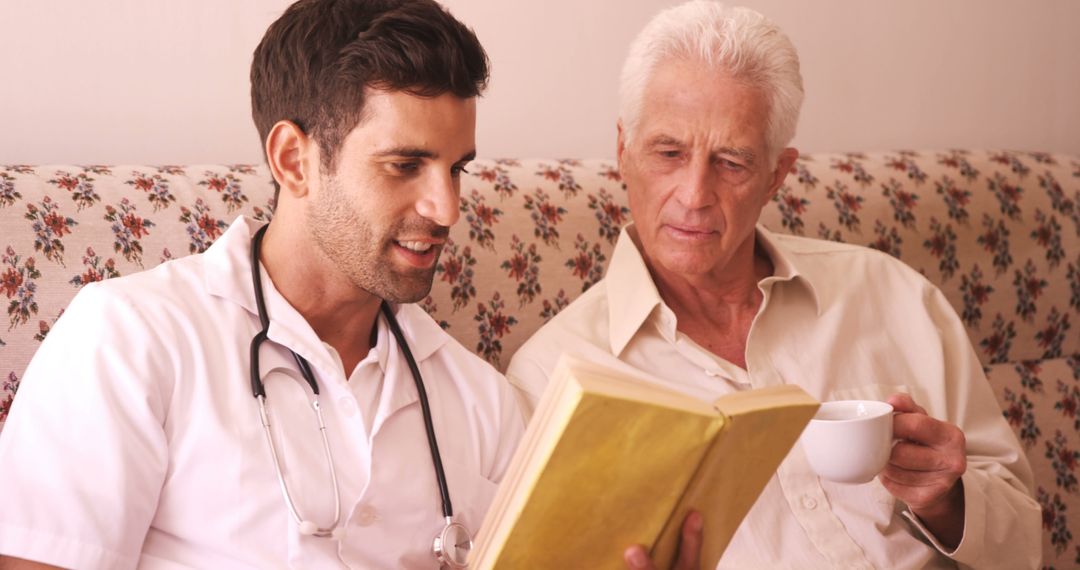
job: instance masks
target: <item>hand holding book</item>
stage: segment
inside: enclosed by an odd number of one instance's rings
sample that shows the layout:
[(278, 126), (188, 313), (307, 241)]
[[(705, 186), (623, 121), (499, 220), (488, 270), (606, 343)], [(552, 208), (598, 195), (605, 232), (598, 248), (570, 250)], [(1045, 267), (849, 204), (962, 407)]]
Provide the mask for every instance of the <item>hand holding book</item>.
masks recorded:
[(558, 366), (507, 472), (478, 535), (471, 559), (471, 568), (624, 568), (628, 545), (645, 545), (657, 567), (670, 568), (675, 563), (688, 512), (698, 510), (707, 529), (701, 536), (701, 567), (714, 567), (740, 523), (819, 405), (797, 386), (785, 385), (729, 394), (711, 404), (671, 390), (660, 381), (566, 357)]
[[(703, 537), (703, 517), (696, 511), (691, 511), (686, 517), (683, 523), (678, 555), (672, 568), (676, 570), (699, 570)], [(635, 570), (656, 570), (657, 566), (649, 555), (647, 548), (643, 545), (635, 545), (624, 551), (624, 560), (628, 569)]]

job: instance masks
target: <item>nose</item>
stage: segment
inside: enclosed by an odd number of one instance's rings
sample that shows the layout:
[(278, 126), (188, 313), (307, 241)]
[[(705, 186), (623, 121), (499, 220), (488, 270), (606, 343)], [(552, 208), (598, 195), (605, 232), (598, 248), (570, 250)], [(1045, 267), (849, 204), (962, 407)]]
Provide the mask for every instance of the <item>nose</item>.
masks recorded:
[(456, 223), (460, 215), (459, 203), (460, 179), (449, 173), (434, 173), (431, 180), (426, 184), (424, 189), (416, 204), (416, 210), (419, 215), (439, 225), (448, 227)]
[(714, 204), (716, 200), (717, 181), (715, 171), (708, 160), (695, 156), (687, 165), (676, 195), (680, 205), (691, 210), (706, 208)]

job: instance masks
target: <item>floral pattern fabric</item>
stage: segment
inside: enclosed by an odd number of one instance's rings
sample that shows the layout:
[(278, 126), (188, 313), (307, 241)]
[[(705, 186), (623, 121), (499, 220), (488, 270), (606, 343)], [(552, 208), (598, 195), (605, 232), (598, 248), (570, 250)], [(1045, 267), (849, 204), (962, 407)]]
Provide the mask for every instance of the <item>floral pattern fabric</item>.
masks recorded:
[[(819, 154), (801, 157), (760, 221), (772, 230), (879, 248), (909, 264), (941, 288), (962, 319), (996, 393), (1004, 415), (1021, 440), (1036, 473), (1036, 497), (1043, 507), (1045, 567), (1060, 568), (1080, 566), (1080, 273), (1080, 157), (1033, 152), (955, 151)], [(267, 220), (273, 215), (273, 189), (266, 167), (243, 165), (133, 166), (0, 166), (0, 294), (7, 313), (6, 327), (0, 327), (0, 423), (7, 415), (28, 361), (79, 287), (87, 283), (133, 273), (179, 256), (204, 251), (239, 213)], [(625, 190), (614, 162), (606, 160), (477, 160), (463, 177), (460, 206), (462, 215), (437, 266), (432, 294), (420, 304), (450, 334), (502, 370), (528, 335), (603, 276), (620, 227), (630, 220)]]

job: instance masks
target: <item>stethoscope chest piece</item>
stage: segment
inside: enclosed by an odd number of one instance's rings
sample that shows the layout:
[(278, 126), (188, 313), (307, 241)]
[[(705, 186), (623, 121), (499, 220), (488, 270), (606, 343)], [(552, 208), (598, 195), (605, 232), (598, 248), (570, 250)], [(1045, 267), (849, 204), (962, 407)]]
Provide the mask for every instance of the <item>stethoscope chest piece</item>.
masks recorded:
[(467, 529), (462, 524), (452, 521), (448, 516), (446, 525), (440, 534), (434, 538), (433, 553), (443, 569), (463, 569), (468, 567), (468, 557), (473, 545), (471, 536)]

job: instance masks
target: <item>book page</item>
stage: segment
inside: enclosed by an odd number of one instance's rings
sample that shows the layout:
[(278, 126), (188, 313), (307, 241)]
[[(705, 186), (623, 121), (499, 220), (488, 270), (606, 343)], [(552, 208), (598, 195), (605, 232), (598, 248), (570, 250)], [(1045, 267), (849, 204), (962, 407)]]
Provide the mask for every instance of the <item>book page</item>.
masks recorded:
[(529, 495), (519, 490), (531, 487), (533, 483), (522, 483), (526, 476), (534, 480), (537, 472), (542, 471), (560, 435), (573, 414), (582, 395), (581, 387), (564, 363), (560, 361), (553, 374), (549, 384), (538, 403), (534, 416), (527, 427), (495, 495), (475, 540), (474, 549), (470, 554), (470, 567), (485, 567), (480, 562), (498, 554), (491, 549), (501, 548), (513, 527), (505, 521), (518, 516)]
[[(633, 543), (653, 544), (719, 429), (719, 416), (713, 407), (661, 387), (635, 386), (627, 391), (632, 395), (621, 395), (618, 374), (606, 376), (590, 366), (587, 373), (574, 368), (563, 381), (580, 386), (577, 399), (545, 394), (537, 410), (537, 418), (560, 419), (528, 428), (546, 435), (535, 435), (536, 446), (532, 450), (518, 449), (530, 459), (514, 456), (510, 471), (519, 460), (522, 466), (514, 481), (503, 481), (515, 488), (500, 489), (501, 512), (486, 518), (472, 561), (474, 568), (623, 568), (622, 552)], [(552, 412), (549, 408), (561, 406), (570, 408)], [(576, 391), (567, 388), (560, 391), (568, 395)], [(684, 403), (690, 410), (677, 407)]]

